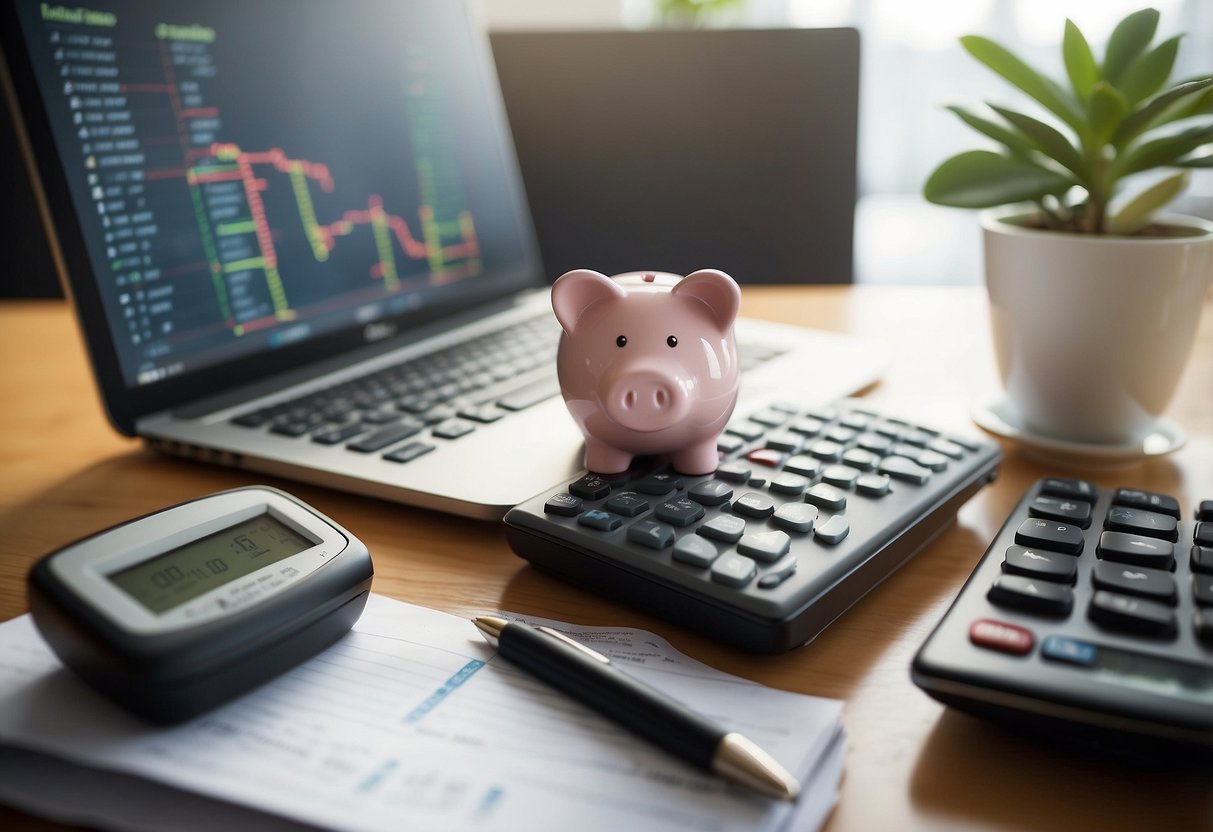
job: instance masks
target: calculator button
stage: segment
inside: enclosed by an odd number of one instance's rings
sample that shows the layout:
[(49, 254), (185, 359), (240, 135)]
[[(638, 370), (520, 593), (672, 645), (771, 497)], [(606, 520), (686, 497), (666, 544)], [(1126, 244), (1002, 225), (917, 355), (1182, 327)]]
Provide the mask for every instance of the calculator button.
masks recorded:
[(742, 420), (738, 422), (729, 424), (725, 429), (725, 432), (736, 435), (751, 441), (759, 438), (765, 433), (766, 427), (751, 421)]
[(1104, 525), (1105, 529), (1112, 531), (1140, 534), (1172, 541), (1178, 538), (1176, 519), (1166, 514), (1138, 509), (1133, 509), (1120, 506), (1114, 506), (1109, 509)]
[(836, 464), (827, 467), (822, 473), (823, 481), (832, 485), (845, 489), (849, 489), (854, 486), (857, 479), (861, 473), (859, 470), (846, 465)]
[(1174, 566), (1174, 544), (1167, 541), (1119, 532), (1101, 532), (1097, 548), (1097, 557), (1106, 560), (1170, 571)]
[(937, 438), (928, 443), (927, 449), (942, 454), (954, 460), (958, 460), (962, 458), (964, 453), (964, 448), (958, 444), (950, 440), (941, 438)]
[(833, 441), (826, 439), (821, 439), (812, 443), (805, 449), (809, 455), (826, 462), (833, 462), (839, 460), (844, 449), (841, 445)]
[(1190, 558), (1190, 564), (1192, 571), (1198, 573), (1213, 574), (1213, 547), (1203, 547), (1195, 544), (1191, 547)]
[(918, 447), (923, 448), (932, 440), (933, 436), (932, 434), (920, 428), (915, 428), (905, 432), (902, 436), (901, 441), (905, 443)]
[(1193, 595), (1196, 605), (1203, 607), (1208, 607), (1213, 606), (1213, 576), (1201, 575), (1193, 575), (1192, 582)]
[(1083, 501), (1052, 497), (1047, 495), (1040, 495), (1035, 497), (1029, 507), (1029, 515), (1033, 517), (1056, 520), (1076, 525), (1084, 529), (1089, 527), (1091, 523), (1091, 504)]
[(822, 468), (822, 463), (814, 458), (803, 455), (797, 455), (788, 459), (784, 464), (783, 471), (791, 473), (798, 474), (805, 477), (812, 478), (816, 476)]
[(763, 494), (755, 492), (747, 492), (733, 503), (734, 510), (741, 514), (763, 520), (773, 514), (775, 507), (773, 500), (769, 497)]
[(717, 548), (710, 542), (702, 537), (695, 535), (685, 535), (676, 541), (672, 554), (674, 560), (688, 565), (705, 568), (711, 565), (719, 555)]
[(722, 514), (715, 517), (698, 527), (696, 531), (699, 535), (729, 543), (735, 543), (743, 535), (747, 522), (742, 518), (734, 515)]
[(789, 551), (791, 540), (787, 533), (777, 530), (744, 535), (737, 543), (738, 552), (759, 561), (773, 563)]
[(583, 503), (581, 499), (571, 494), (563, 493), (558, 493), (549, 498), (545, 503), (544, 508), (545, 513), (571, 517), (578, 515), (581, 511)]
[(831, 545), (839, 543), (848, 536), (850, 528), (846, 519), (840, 515), (835, 515), (814, 529), (815, 538), (823, 543)]
[(592, 509), (584, 512), (578, 517), (578, 523), (593, 529), (604, 531), (612, 531), (619, 528), (622, 524), (622, 518), (615, 514), (597, 509)]
[(871, 451), (860, 448), (852, 448), (843, 454), (842, 458), (842, 462), (846, 465), (859, 471), (870, 471), (878, 465), (881, 457)]
[(1019, 545), (1011, 545), (1006, 551), (1002, 568), (1005, 573), (1070, 584), (1075, 583), (1077, 572), (1077, 558), (1071, 555), (1040, 549), (1029, 548)]
[(1025, 628), (992, 619), (978, 619), (971, 624), (969, 630), (970, 641), (978, 646), (1014, 655), (1025, 655), (1030, 652), (1034, 644), (1034, 635)]
[(900, 480), (920, 485), (924, 484), (930, 479), (930, 471), (907, 458), (899, 456), (891, 456), (882, 460), (878, 468), (879, 472)]
[(857, 448), (871, 452), (879, 456), (883, 456), (888, 454), (894, 441), (888, 437), (875, 433), (867, 433), (860, 436), (857, 440), (856, 444)]
[(836, 408), (827, 406), (823, 406), (806, 410), (806, 415), (824, 422), (831, 422), (837, 419), (839, 414)]
[(1024, 546), (1041, 548), (1076, 555), (1082, 551), (1084, 543), (1082, 531), (1077, 527), (1069, 524), (1037, 518), (1030, 518), (1023, 521), (1015, 533), (1015, 542)]
[(789, 555), (782, 560), (771, 566), (758, 581), (758, 587), (762, 589), (772, 589), (780, 585), (796, 571), (798, 560), (794, 555)]
[(736, 460), (723, 463), (717, 467), (716, 478), (722, 480), (733, 482), (745, 482), (749, 480), (751, 476), (752, 470), (751, 466), (741, 461)]
[(801, 475), (785, 471), (772, 478), (769, 486), (771, 491), (782, 494), (796, 496), (803, 494), (810, 484), (811, 480)]
[(888, 476), (882, 474), (866, 473), (857, 478), (856, 483), (856, 488), (858, 493), (870, 496), (883, 496), (889, 492), (891, 480)]
[(1045, 478), (1041, 484), (1040, 493), (1061, 498), (1080, 500), (1093, 503), (1097, 497), (1097, 491), (1091, 483), (1085, 481), (1053, 478)]
[(789, 530), (801, 533), (811, 532), (820, 510), (815, 506), (807, 503), (798, 503), (790, 502), (779, 507), (772, 517), (772, 522), (777, 525)]
[(1014, 575), (1000, 575), (995, 580), (987, 595), (989, 601), (993, 604), (1051, 616), (1063, 617), (1070, 614), (1073, 604), (1073, 593), (1068, 587), (1046, 581)]
[(1051, 635), (1042, 643), (1041, 654), (1044, 658), (1055, 661), (1087, 667), (1092, 666), (1096, 659), (1098, 652), (1097, 646), (1088, 642), (1057, 635)]
[(820, 483), (809, 489), (805, 496), (805, 501), (821, 508), (833, 511), (841, 511), (846, 507), (847, 501), (846, 494), (833, 486), (824, 483)]
[(636, 490), (646, 494), (657, 496), (663, 496), (683, 487), (683, 482), (677, 475), (670, 473), (653, 473), (639, 480), (635, 486)]
[(636, 517), (648, 511), (650, 506), (647, 500), (636, 492), (629, 491), (620, 493), (612, 497), (604, 504), (606, 508), (625, 517)]
[(1176, 603), (1178, 595), (1175, 578), (1167, 571), (1125, 565), (1102, 561), (1095, 564), (1092, 574), (1093, 583), (1098, 588), (1126, 594), (1149, 598), (1172, 605)]
[(1097, 624), (1115, 630), (1155, 636), (1173, 636), (1176, 632), (1176, 615), (1170, 607), (1147, 600), (1101, 590), (1094, 593), (1088, 609), (1088, 617)]
[(766, 466), (770, 468), (778, 468), (788, 456), (787, 452), (765, 447), (750, 451), (745, 457), (748, 461), (761, 466)]
[(809, 417), (805, 417), (793, 421), (788, 427), (788, 429), (806, 436), (814, 436), (820, 433), (824, 429), (824, 424), (819, 420)]
[(599, 474), (588, 473), (569, 485), (569, 493), (584, 499), (599, 499), (608, 495), (611, 489), (609, 482)]
[(710, 572), (712, 580), (736, 588), (744, 587), (753, 580), (757, 570), (755, 561), (742, 555), (730, 553), (718, 558), (713, 564)]
[(731, 486), (720, 480), (705, 480), (690, 488), (687, 493), (688, 498), (704, 505), (712, 506), (721, 504), (731, 499), (734, 492)]
[(1119, 488), (1115, 493), (1112, 501), (1113, 505), (1119, 505), (1167, 514), (1177, 519), (1180, 517), (1180, 507), (1178, 501), (1173, 497), (1167, 495), (1127, 488)]
[(723, 433), (718, 436), (716, 445), (719, 452), (726, 454), (730, 454), (740, 450), (746, 445), (746, 441), (739, 437)]
[(823, 435), (825, 439), (838, 443), (840, 445), (846, 445), (855, 439), (857, 435), (857, 431), (837, 425), (828, 429)]
[(777, 427), (783, 424), (788, 419), (788, 414), (772, 408), (769, 408), (753, 414), (749, 416), (749, 420), (769, 427)]
[(1199, 545), (1204, 546), (1213, 546), (1213, 522), (1206, 521), (1197, 524), (1194, 534), (1194, 542)]
[(1197, 610), (1193, 617), (1193, 623), (1197, 639), (1206, 644), (1213, 645), (1213, 610), (1205, 609)]
[(662, 503), (656, 506), (655, 515), (658, 519), (679, 527), (685, 527), (703, 517), (705, 513), (704, 507), (698, 503), (684, 497)]
[(779, 430), (768, 433), (765, 444), (767, 448), (789, 453), (795, 453), (799, 451), (804, 441), (804, 437), (794, 432), (787, 430)]
[(629, 527), (627, 533), (627, 539), (631, 542), (657, 550), (663, 549), (672, 544), (675, 538), (675, 529), (665, 524), (647, 520), (641, 520)]

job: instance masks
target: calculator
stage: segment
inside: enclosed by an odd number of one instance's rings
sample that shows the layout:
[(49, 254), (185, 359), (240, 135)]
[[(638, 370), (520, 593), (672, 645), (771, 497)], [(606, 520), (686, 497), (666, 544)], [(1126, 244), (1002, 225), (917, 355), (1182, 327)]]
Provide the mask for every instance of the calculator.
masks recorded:
[(639, 460), (630, 471), (615, 475), (590, 473), (513, 508), (505, 517), (507, 539), (515, 552), (538, 568), (746, 650), (773, 654), (806, 643), (915, 553), (953, 519), (959, 506), (995, 476), (1001, 452), (992, 442), (947, 434), (920, 424), (883, 415), (850, 399), (832, 406), (807, 408), (780, 402), (734, 418), (718, 440), (722, 460), (713, 475), (685, 477), (657, 458)]
[(970, 711), (1086, 741), (1103, 741), (1114, 735), (1143, 747), (1179, 745), (1213, 748), (1213, 500), (1185, 510), (1174, 496), (1125, 487), (1104, 490), (1080, 479), (1044, 478), (1033, 485), (1015, 508), (944, 617), (913, 660), (912, 680), (939, 701)]

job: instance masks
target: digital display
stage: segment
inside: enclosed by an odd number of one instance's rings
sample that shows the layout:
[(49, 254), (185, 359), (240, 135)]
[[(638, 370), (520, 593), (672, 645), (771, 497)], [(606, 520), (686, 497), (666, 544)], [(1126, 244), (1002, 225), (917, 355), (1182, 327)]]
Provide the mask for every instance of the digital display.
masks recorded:
[(1158, 657), (1106, 648), (1101, 648), (1092, 670), (1096, 677), (1118, 684), (1170, 697), (1185, 699), (1213, 706), (1213, 672), (1200, 666)]
[(110, 581), (153, 613), (164, 613), (213, 589), (243, 577), (263, 567), (317, 545), (267, 512), (171, 550), (151, 559), (107, 576)]

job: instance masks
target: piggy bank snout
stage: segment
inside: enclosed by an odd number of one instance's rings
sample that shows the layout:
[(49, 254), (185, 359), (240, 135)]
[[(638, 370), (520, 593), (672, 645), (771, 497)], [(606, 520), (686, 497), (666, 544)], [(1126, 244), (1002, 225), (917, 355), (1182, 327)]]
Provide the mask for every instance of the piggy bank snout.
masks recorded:
[(607, 387), (602, 403), (609, 417), (619, 424), (632, 430), (643, 432), (661, 430), (681, 420), (688, 414), (690, 407), (689, 397), (675, 375), (650, 367), (640, 367), (631, 369), (618, 375)]

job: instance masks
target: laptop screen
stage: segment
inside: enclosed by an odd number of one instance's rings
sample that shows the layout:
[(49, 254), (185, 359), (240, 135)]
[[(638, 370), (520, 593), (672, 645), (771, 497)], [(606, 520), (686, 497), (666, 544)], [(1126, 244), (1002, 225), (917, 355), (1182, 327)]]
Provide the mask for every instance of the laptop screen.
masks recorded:
[[(87, 0), (85, 5), (19, 1), (16, 9), (33, 75), (96, 291), (85, 294), (102, 308), (81, 310), (81, 316), (104, 316), (121, 381), (129, 389), (160, 385), (198, 372), (245, 365), (251, 357), (293, 350), (341, 332), (365, 338), (517, 290), (536, 279), (531, 236), (489, 58), (463, 4), (444, 0), (329, 2), (218, 0), (164, 3)], [(51, 201), (52, 219), (60, 225), (65, 207)], [(70, 274), (78, 307), (82, 299), (78, 274)], [(43, 166), (47, 148), (32, 148)]]

